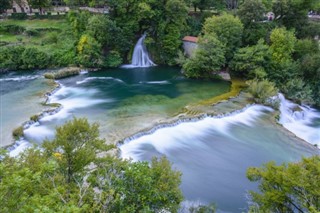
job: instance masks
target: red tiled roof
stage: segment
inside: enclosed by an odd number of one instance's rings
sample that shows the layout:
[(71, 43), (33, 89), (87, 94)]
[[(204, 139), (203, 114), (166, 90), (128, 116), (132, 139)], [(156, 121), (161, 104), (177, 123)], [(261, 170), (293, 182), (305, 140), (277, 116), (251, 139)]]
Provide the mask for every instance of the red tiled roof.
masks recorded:
[(199, 42), (198, 41), (198, 37), (188, 36), (186, 36), (181, 40), (195, 43)]

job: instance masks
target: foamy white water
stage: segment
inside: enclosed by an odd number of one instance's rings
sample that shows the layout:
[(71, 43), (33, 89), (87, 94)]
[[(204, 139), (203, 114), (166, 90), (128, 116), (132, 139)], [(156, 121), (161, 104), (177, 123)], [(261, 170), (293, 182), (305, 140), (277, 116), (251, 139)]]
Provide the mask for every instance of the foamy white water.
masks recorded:
[(29, 76), (23, 76), (19, 77), (5, 78), (0, 79), (0, 83), (2, 81), (20, 81), (33, 80), (38, 78), (40, 76), (38, 75), (33, 75)]
[(172, 84), (168, 81), (141, 81), (138, 83), (143, 84), (162, 84), (160, 85), (168, 84)]
[(249, 166), (259, 166), (271, 160), (280, 163), (299, 160), (301, 156), (308, 156), (319, 152), (311, 146), (307, 146), (301, 140), (283, 132), (277, 125), (269, 121), (273, 109), (260, 105), (251, 105), (239, 111), (227, 115), (214, 117), (207, 117), (202, 120), (190, 122), (181, 123), (174, 126), (164, 127), (151, 132), (151, 134), (141, 136), (136, 138), (133, 136), (131, 141), (127, 141), (119, 147), (121, 151), (120, 156), (126, 159), (132, 159), (133, 161), (144, 160), (149, 160), (154, 156), (158, 157), (164, 155), (173, 163), (173, 167), (182, 172), (182, 181), (181, 188), (185, 197), (188, 201), (181, 207), (185, 210), (188, 206), (199, 203), (203, 203), (208, 204), (213, 203), (217, 204), (218, 212), (247, 212), (246, 204), (247, 200), (246, 194), (248, 190), (257, 190), (257, 184), (250, 182), (246, 177), (246, 171)]
[(55, 132), (55, 125), (61, 124), (68, 119), (72, 118), (73, 111), (77, 109), (90, 107), (95, 105), (108, 102), (112, 102), (112, 99), (108, 100), (102, 99), (98, 99), (93, 96), (99, 92), (94, 89), (88, 89), (72, 87), (66, 87), (62, 85), (53, 95), (51, 95), (48, 100), (48, 103), (58, 103), (62, 105), (57, 112), (49, 113), (45, 115), (37, 122), (31, 125), (26, 129), (24, 130), (24, 134), (27, 140), (34, 142), (39, 143), (46, 139), (53, 139)]
[(144, 44), (144, 40), (146, 36), (146, 34), (144, 34), (138, 41), (134, 48), (134, 51), (132, 57), (132, 62), (131, 64), (120, 66), (123, 68), (130, 68), (145, 67), (156, 66), (152, 60), (150, 58), (146, 48)]
[(93, 80), (112, 80), (117, 81), (121, 83), (125, 83), (120, 79), (119, 79), (111, 77), (89, 77), (85, 78), (85, 79), (81, 81), (77, 81), (76, 84), (81, 84), (86, 83)]
[(15, 142), (15, 144), (8, 149), (9, 155), (11, 157), (16, 157), (21, 153), (28, 148), (32, 147), (32, 144), (28, 142), (28, 141), (23, 138), (19, 139), (21, 140)]
[[(139, 152), (137, 147), (140, 147), (149, 144), (153, 146), (159, 153), (164, 154), (169, 150), (181, 147), (193, 147), (206, 146), (201, 143), (193, 143), (198, 138), (207, 134), (213, 129), (223, 134), (227, 137), (232, 137), (232, 134), (229, 134), (231, 130), (230, 127), (234, 124), (242, 124), (248, 126), (254, 125), (255, 119), (266, 112), (272, 111), (272, 109), (268, 107), (260, 105), (254, 105), (242, 110), (244, 111), (237, 112), (225, 117), (208, 117), (202, 120), (195, 122), (187, 122), (179, 124), (173, 127), (168, 127), (162, 128), (149, 135), (146, 135), (131, 141), (120, 146), (121, 153), (121, 157), (125, 159), (132, 159), (135, 161), (141, 160), (140, 156), (144, 153)], [(183, 134), (183, 140), (177, 140), (179, 137), (180, 139)]]
[(320, 146), (320, 125), (314, 125), (314, 121), (317, 119), (320, 119), (320, 112), (308, 106), (302, 106), (294, 103), (288, 100), (281, 94), (279, 94), (280, 104), (280, 113), (281, 111), (279, 123), (283, 125), (287, 129), (293, 133), (300, 138), (314, 145)]

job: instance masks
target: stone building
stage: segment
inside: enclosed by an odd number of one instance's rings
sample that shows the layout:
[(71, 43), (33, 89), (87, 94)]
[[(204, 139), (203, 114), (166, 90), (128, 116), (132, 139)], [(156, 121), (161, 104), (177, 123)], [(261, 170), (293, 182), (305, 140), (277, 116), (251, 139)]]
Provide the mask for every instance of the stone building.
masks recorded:
[(191, 55), (192, 55), (194, 51), (198, 46), (197, 41), (198, 43), (198, 39), (197, 37), (189, 36), (185, 36), (182, 40), (183, 42), (183, 46), (184, 52), (187, 57), (191, 57)]
[(22, 0), (16, 1), (14, 0), (12, 4), (12, 9), (8, 9), (7, 12), (7, 13), (11, 14), (9, 13), (31, 13), (33, 12), (31, 7), (29, 5), (27, 1), (28, 0)]

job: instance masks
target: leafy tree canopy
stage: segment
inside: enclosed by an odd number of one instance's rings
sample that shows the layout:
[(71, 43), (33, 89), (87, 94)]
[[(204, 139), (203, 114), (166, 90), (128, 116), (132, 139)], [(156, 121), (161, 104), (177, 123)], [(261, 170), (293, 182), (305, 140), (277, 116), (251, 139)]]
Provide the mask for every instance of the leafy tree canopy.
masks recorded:
[(172, 212), (176, 212), (183, 198), (179, 187), (181, 180), (181, 173), (173, 170), (171, 164), (166, 158), (154, 159), (150, 163), (125, 161), (115, 157), (107, 152), (115, 146), (105, 144), (103, 140), (99, 138), (98, 125), (94, 124), (90, 125), (86, 119), (79, 119), (75, 119), (56, 129), (56, 138), (51, 141), (46, 141), (41, 149), (30, 148), (17, 158), (6, 156), (0, 161), (0, 192), (1, 212), (129, 212), (154, 212), (166, 210)]
[(231, 60), (236, 49), (240, 47), (241, 43), (242, 36), (243, 30), (243, 25), (238, 17), (235, 17), (232, 15), (224, 13), (223, 15), (219, 16), (214, 16), (206, 19), (203, 28), (203, 33), (206, 34), (215, 33), (220, 41), (226, 46), (226, 55), (227, 61)]
[(273, 162), (268, 163), (261, 168), (249, 168), (247, 171), (247, 176), (250, 181), (259, 182), (259, 188), (262, 193), (254, 192), (250, 192), (252, 199), (260, 210), (263, 212), (312, 212), (317, 213), (320, 209), (320, 187), (319, 183), (320, 175), (320, 156), (314, 156), (309, 158), (303, 158), (301, 162), (285, 164), (278, 166)]

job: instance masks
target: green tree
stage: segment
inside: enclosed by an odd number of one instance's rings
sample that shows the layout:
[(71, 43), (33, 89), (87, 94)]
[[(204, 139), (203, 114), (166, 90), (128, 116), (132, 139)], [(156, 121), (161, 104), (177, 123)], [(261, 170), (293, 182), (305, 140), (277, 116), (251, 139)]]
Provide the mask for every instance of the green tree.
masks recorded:
[(97, 40), (102, 46), (106, 46), (111, 43), (112, 39), (118, 35), (113, 32), (115, 32), (119, 31), (116, 26), (115, 22), (111, 21), (107, 16), (103, 15), (94, 15), (89, 18), (87, 28), (86, 26), (87, 33)]
[(260, 79), (266, 77), (267, 73), (266, 70), (268, 70), (270, 66), (271, 60), (271, 56), (269, 48), (270, 47), (266, 45), (262, 39), (260, 39), (256, 45), (242, 48), (238, 49), (238, 50), (235, 54), (233, 59), (230, 65), (231, 69), (235, 72), (236, 75), (252, 78), (258, 78)]
[(29, 5), (34, 8), (38, 8), (41, 15), (43, 12), (43, 8), (49, 7), (51, 2), (52, 1), (46, 0), (28, 0)]
[[(170, 162), (165, 158), (157, 159), (153, 158), (150, 164), (147, 162), (141, 162), (129, 163), (128, 161), (122, 162), (117, 162), (121, 164), (115, 165), (114, 163), (100, 164), (94, 173), (91, 180), (100, 191), (99, 204), (109, 212), (157, 212), (165, 210), (172, 212), (177, 212), (179, 205), (183, 198), (179, 187), (181, 180), (181, 173), (176, 171), (172, 170)], [(103, 183), (107, 180), (109, 184)], [(112, 184), (112, 188), (110, 188), (110, 184)]]
[(82, 35), (78, 43), (77, 47), (78, 59), (78, 63), (83, 66), (88, 67), (100, 67), (103, 63), (103, 59), (101, 53), (101, 45), (92, 37), (88, 35), (84, 34), (85, 35)]
[(165, 158), (157, 160), (153, 159), (150, 165), (145, 162), (138, 162), (134, 163), (117, 158), (109, 152), (113, 145), (107, 145), (99, 137), (97, 124), (89, 124), (87, 119), (74, 119), (56, 129), (56, 137), (51, 141), (46, 141), (41, 148), (32, 148), (27, 150), (19, 156), (14, 158), (8, 156), (2, 157), (0, 161), (0, 194), (1, 212), (119, 212), (137, 212), (141, 210), (151, 211), (164, 210), (176, 211), (182, 199), (181, 192), (179, 188), (181, 173), (173, 170), (171, 165)]
[(304, 57), (308, 55), (314, 54), (318, 54), (320, 53), (320, 49), (316, 40), (310, 39), (300, 39), (298, 40), (297, 40), (294, 47), (294, 51), (293, 58), (296, 60), (302, 59)]
[(184, 63), (182, 67), (187, 77), (196, 78), (205, 78), (212, 77), (212, 75), (218, 73), (225, 64), (225, 45), (220, 42), (215, 34), (211, 33), (203, 36), (199, 40), (199, 45), (193, 56)]
[(318, 1), (316, 0), (290, 0), (292, 1), (284, 0), (275, 0), (277, 1), (273, 1), (273, 5), (272, 10), (275, 14), (275, 17), (279, 17), (276, 20), (281, 24), (283, 24), (286, 28), (291, 29), (293, 28), (296, 29), (298, 34), (300, 33), (301, 29), (303, 26), (308, 24), (308, 20), (307, 13), (313, 6)]
[(47, 67), (50, 63), (50, 58), (48, 54), (42, 51), (41, 51), (34, 47), (28, 47), (30, 48), (26, 48), (22, 53), (21, 57), (22, 61), (22, 65), (19, 67), (23, 69), (44, 68)]
[(296, 41), (296, 38), (293, 31), (288, 31), (284, 28), (276, 28), (271, 32), (270, 39), (271, 44), (270, 49), (272, 53), (272, 59), (276, 64), (280, 64), (285, 63), (292, 60), (292, 54), (293, 54)]
[(5, 12), (6, 10), (11, 8), (12, 6), (12, 1), (10, 0), (0, 0), (0, 14)]
[(49, 154), (47, 155), (59, 154), (59, 159), (58, 163), (61, 170), (61, 172), (64, 176), (67, 184), (74, 182), (74, 180), (78, 178), (77, 175), (83, 176), (83, 171), (88, 172), (84, 169), (91, 163), (94, 163), (97, 158), (97, 153), (108, 150), (110, 147), (104, 145), (104, 140), (99, 139), (99, 133), (98, 124), (94, 123), (95, 124), (90, 125), (86, 119), (79, 119), (75, 118), (71, 121), (67, 121), (63, 126), (56, 128), (56, 135), (54, 140), (50, 141), (45, 141), (43, 146)]
[(239, 10), (237, 12), (238, 16), (246, 28), (247, 27), (253, 22), (263, 21), (263, 16), (266, 10), (265, 6), (264, 5), (261, 0), (246, 0), (239, 6)]
[(249, 168), (247, 171), (247, 176), (250, 181), (259, 182), (259, 188), (262, 193), (254, 192), (250, 192), (253, 200), (262, 212), (318, 212), (320, 209), (320, 188), (319, 184), (320, 172), (320, 156), (314, 156), (309, 158), (303, 158), (301, 162), (284, 164), (278, 166), (273, 162), (268, 163), (261, 168)]
[(243, 30), (243, 25), (238, 17), (235, 17), (226, 13), (220, 16), (214, 16), (210, 18), (207, 18), (204, 24), (203, 29), (203, 33), (206, 34), (215, 33), (220, 41), (226, 46), (226, 57), (227, 61), (231, 60), (235, 51), (240, 47), (241, 43), (242, 36)]

